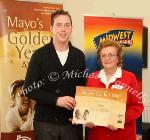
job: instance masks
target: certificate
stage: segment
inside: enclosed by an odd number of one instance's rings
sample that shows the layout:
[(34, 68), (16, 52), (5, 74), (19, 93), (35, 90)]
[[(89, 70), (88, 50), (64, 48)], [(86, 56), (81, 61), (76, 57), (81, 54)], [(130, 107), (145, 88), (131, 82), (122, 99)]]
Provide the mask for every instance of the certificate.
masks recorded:
[(76, 102), (76, 106), (74, 109), (72, 123), (80, 124), (84, 124), (87, 122), (91, 122), (98, 126), (103, 126), (107, 127), (109, 125), (113, 125), (117, 128), (124, 128), (125, 116), (126, 107), (127, 91), (125, 90), (111, 89), (99, 88), (91, 87), (87, 87), (77, 86), (76, 89), (76, 93), (75, 98)]

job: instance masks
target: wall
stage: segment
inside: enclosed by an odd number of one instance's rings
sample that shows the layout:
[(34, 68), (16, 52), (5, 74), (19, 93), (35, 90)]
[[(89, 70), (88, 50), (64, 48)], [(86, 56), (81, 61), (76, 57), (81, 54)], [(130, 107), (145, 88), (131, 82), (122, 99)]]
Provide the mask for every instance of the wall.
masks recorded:
[[(69, 11), (72, 16), (73, 22), (73, 31), (71, 39), (73, 44), (74, 45), (83, 50), (83, 34), (84, 36), (83, 27), (83, 15), (89, 15), (108, 16), (125, 17), (138, 18), (143, 18), (144, 25), (148, 27), (149, 29), (149, 39), (147, 40), (150, 40), (150, 14), (148, 14), (150, 2), (149, 0), (140, 1), (134, 0), (128, 0), (124, 1), (118, 0), (111, 0), (107, 1), (99, 0), (53, 0), (27, 0), (30, 1), (40, 2), (55, 3), (62, 3), (64, 7), (64, 11), (65, 10)], [(148, 63), (148, 68), (144, 69), (143, 70), (143, 95), (144, 95), (143, 99), (147, 99), (143, 101), (146, 106), (150, 106), (150, 90), (149, 85), (150, 79), (149, 81), (150, 75), (150, 60)], [(148, 56), (150, 56), (150, 47), (148, 50)], [(148, 45), (149, 47), (150, 45), (150, 41)]]

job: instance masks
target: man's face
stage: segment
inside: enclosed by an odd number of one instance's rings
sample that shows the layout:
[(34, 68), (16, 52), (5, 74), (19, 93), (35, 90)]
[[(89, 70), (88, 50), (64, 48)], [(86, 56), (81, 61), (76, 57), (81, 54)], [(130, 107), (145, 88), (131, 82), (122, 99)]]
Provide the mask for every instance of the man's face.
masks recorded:
[(61, 43), (65, 43), (69, 41), (69, 38), (72, 31), (72, 27), (70, 19), (67, 15), (60, 15), (56, 17), (55, 17), (53, 26), (51, 26), (51, 31), (53, 38), (53, 40), (57, 41)]

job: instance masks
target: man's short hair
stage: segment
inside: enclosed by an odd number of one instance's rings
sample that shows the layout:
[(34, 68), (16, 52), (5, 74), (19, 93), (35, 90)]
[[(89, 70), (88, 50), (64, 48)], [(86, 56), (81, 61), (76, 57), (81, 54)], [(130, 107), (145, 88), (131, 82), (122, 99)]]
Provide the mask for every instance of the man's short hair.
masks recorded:
[(66, 15), (70, 18), (71, 24), (72, 26), (72, 19), (68, 11), (60, 10), (59, 10), (55, 12), (51, 15), (51, 26), (53, 26), (55, 18), (58, 16), (62, 15)]

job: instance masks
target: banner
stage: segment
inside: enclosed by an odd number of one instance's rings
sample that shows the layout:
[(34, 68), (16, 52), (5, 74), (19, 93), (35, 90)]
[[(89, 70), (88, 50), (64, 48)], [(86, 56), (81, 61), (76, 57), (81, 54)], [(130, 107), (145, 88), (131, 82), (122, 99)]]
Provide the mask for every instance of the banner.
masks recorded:
[(19, 140), (23, 139), (26, 140), (30, 140), (30, 139), (34, 140), (33, 127), (34, 106), (34, 102), (24, 97), (20, 96), (21, 89), (24, 82), (24, 80), (29, 61), (34, 51), (39, 48), (50, 42), (51, 37), (50, 30), (50, 17), (51, 13), (55, 12), (55, 11), (63, 8), (63, 6), (58, 4), (51, 4), (32, 2), (24, 2), (12, 0), (0, 0), (0, 51), (0, 96), (1, 110), (0, 108), (1, 114), (1, 124), (2, 140)]
[[(124, 18), (108, 17), (88, 16), (84, 16), (84, 46), (86, 57), (86, 63), (89, 74), (90, 73), (100, 68), (98, 64), (97, 57), (97, 49), (99, 45), (100, 42), (106, 39), (112, 39), (119, 42), (122, 45), (124, 57), (123, 58), (123, 69), (125, 69), (132, 72), (136, 75), (137, 78), (140, 91), (142, 91), (142, 40), (142, 35), (143, 23), (142, 19)], [(137, 126), (137, 133), (141, 134), (142, 128), (142, 126), (141, 117)]]

